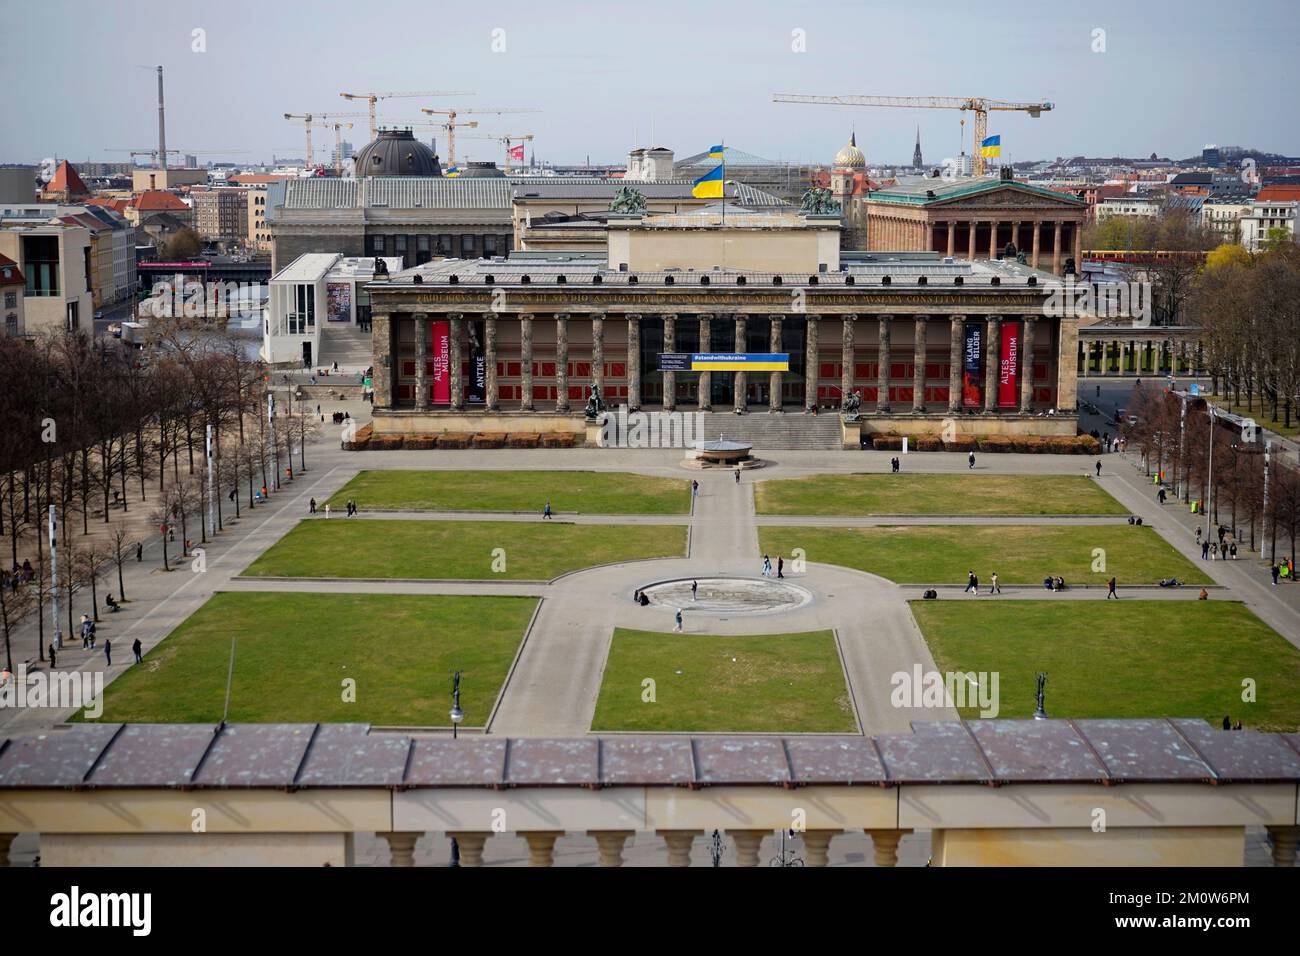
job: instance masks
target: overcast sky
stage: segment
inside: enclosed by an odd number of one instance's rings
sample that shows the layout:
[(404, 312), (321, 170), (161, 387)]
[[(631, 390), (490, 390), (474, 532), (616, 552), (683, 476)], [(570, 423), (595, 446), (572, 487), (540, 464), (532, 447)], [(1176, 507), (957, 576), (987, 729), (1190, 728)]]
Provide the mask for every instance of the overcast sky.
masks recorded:
[[(303, 153), (304, 133), (282, 113), (365, 111), (338, 92), (464, 90), (476, 96), (381, 101), (380, 122), (419, 117), (418, 107), (536, 107), (543, 113), (477, 117), (483, 131), (535, 134), (539, 160), (618, 162), (632, 145), (663, 144), (686, 156), (724, 139), (728, 145), (775, 159), (828, 162), (854, 127), (870, 164), (909, 162), (918, 124), (926, 161), (936, 164), (960, 151), (959, 111), (773, 104), (771, 93), (969, 96), (1054, 102), (1056, 109), (1036, 120), (1019, 113), (990, 114), (990, 131), (1002, 134), (1004, 161), (1076, 155), (1193, 155), (1210, 142), (1300, 155), (1300, 23), (1296, 0), (1126, 0), (1120, 3), (827, 0), (719, 2), (700, 0), (449, 3), (335, 0), (134, 3), (126, 0), (47, 0), (6, 5), (4, 55), (0, 60), (0, 162), (37, 162), (44, 157), (127, 160), (108, 149), (156, 146), (156, 80), (144, 66), (165, 66), (168, 145), (238, 163)], [(463, 140), (459, 159), (500, 159), (500, 149), (491, 141)], [(359, 147), (368, 138), (364, 116), (346, 137)], [(327, 156), (334, 134), (318, 129), (314, 146)], [(205, 31), (206, 52), (194, 52), (196, 28)], [(248, 150), (216, 156), (202, 150)]]

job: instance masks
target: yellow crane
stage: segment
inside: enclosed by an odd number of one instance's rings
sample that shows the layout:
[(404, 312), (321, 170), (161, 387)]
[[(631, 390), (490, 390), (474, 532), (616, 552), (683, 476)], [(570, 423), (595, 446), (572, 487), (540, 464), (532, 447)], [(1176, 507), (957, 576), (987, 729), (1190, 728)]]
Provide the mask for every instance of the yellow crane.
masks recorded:
[(473, 128), (477, 126), (477, 122), (472, 121), (463, 123), (457, 122), (457, 116), (462, 113), (473, 114), (537, 113), (542, 111), (536, 108), (479, 108), (467, 110), (421, 108), (421, 112), (431, 115), (443, 115), (447, 117), (445, 128), (448, 133), (448, 162), (450, 166), (455, 166), (455, 149), (456, 129), (461, 128)]
[(418, 91), (416, 92), (387, 92), (358, 94), (344, 92), (339, 95), (347, 100), (365, 100), (368, 104), (370, 138), (372, 142), (377, 136), (376, 108), (378, 100), (392, 98), (421, 98), (451, 96), (468, 96), (477, 94), (466, 91)]
[(1055, 107), (1051, 102), (1012, 102), (976, 97), (876, 96), (854, 95), (831, 96), (773, 93), (773, 101), (782, 103), (953, 109), (974, 112), (974, 147), (972, 151), (974, 176), (982, 176), (985, 171), (984, 158), (981, 154), (980, 145), (987, 135), (987, 115), (989, 111), (1022, 111), (1035, 118)]
[(328, 120), (336, 118), (365, 116), (363, 113), (320, 113), (292, 114), (287, 112), (283, 114), (286, 120), (302, 122), (305, 128), (306, 144), (306, 155), (305, 160), (308, 167), (314, 167), (314, 154), (312, 136), (312, 124), (314, 120)]

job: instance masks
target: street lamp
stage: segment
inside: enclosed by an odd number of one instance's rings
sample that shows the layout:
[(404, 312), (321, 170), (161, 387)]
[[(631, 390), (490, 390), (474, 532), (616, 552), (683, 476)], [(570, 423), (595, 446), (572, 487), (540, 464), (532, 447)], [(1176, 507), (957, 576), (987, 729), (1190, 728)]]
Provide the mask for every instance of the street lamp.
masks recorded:
[(449, 714), (453, 728), (453, 739), (457, 738), (458, 725), (464, 720), (464, 713), (459, 702), (460, 671), (455, 671), (453, 677), (452, 706)]

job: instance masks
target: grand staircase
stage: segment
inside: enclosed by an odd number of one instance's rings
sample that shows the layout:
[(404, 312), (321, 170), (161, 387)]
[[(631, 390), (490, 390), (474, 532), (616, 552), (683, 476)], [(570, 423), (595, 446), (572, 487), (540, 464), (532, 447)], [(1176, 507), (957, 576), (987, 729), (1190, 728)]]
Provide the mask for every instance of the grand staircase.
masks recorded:
[(835, 411), (813, 416), (798, 410), (789, 410), (780, 414), (771, 414), (762, 409), (754, 409), (740, 417), (731, 412), (703, 412), (704, 438), (715, 441), (720, 436), (727, 439), (750, 442), (759, 455), (765, 450), (839, 450), (842, 446), (840, 417)]
[(314, 364), (320, 367), (326, 367), (337, 361), (341, 370), (358, 373), (372, 365), (373, 357), (371, 332), (361, 331), (352, 323), (330, 322), (323, 327), (321, 337), (321, 353)]

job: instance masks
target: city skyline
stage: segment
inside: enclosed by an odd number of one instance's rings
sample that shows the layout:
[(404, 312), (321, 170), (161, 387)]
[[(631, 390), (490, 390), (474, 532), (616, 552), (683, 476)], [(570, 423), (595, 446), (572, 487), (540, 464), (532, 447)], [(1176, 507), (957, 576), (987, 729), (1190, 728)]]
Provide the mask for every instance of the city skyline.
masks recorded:
[[(971, 130), (954, 111), (773, 104), (772, 93), (975, 96), (1053, 102), (1056, 109), (1035, 120), (1018, 113), (991, 114), (989, 131), (1002, 134), (1004, 163), (1076, 155), (1193, 157), (1205, 143), (1232, 144), (1290, 155), (1300, 154), (1300, 131), (1287, 95), (1300, 77), (1286, 52), (1298, 32), (1283, 2), (1254, 3), (1238, 21), (1206, 23), (1209, 3), (1035, 9), (1032, 17), (1018, 20), (941, 3), (921, 14), (881, 4), (829, 4), (810, 12), (769, 4), (720, 4), (703, 11), (672, 1), (651, 11), (621, 10), (615, 24), (604, 6), (581, 2), (556, 10), (517, 6), (429, 18), (420, 7), (399, 3), (358, 27), (354, 9), (328, 2), (306, 9), (226, 4), (218, 14), (194, 4), (173, 6), (139, 23), (124, 24), (120, 4), (91, 8), (58, 2), (9, 14), (15, 49), (8, 78), (41, 77), (24, 95), (6, 100), (3, 162), (37, 162), (48, 155), (79, 161), (127, 161), (126, 150), (153, 148), (157, 138), (155, 65), (166, 69), (168, 144), (206, 160), (250, 163), (303, 152), (302, 127), (284, 120), (284, 112), (364, 113), (365, 104), (340, 99), (339, 91), (475, 90), (476, 96), (380, 101), (379, 122), (401, 124), (420, 116), (419, 108), (535, 107), (543, 112), (524, 116), (476, 115), (481, 131), (536, 134), (530, 152), (553, 163), (620, 163), (631, 146), (664, 145), (688, 156), (718, 141), (775, 160), (826, 164), (853, 130), (871, 165), (907, 163), (918, 125), (926, 161), (935, 165), (970, 148)], [(81, 30), (56, 42), (74, 68), (49, 71), (50, 42), (42, 27), (51, 17), (78, 20)], [(1215, 61), (1226, 48), (1272, 66), (1266, 80), (1254, 69), (1188, 70), (1188, 64)], [(500, 159), (502, 148), (489, 140), (464, 139), (458, 159)], [(328, 157), (334, 137), (321, 128), (314, 137), (315, 151)], [(413, 18), (427, 18), (436, 35), (401, 28)], [(366, 117), (358, 116), (348, 138), (366, 142)], [(445, 156), (445, 133), (417, 129), (420, 139), (435, 137)]]

